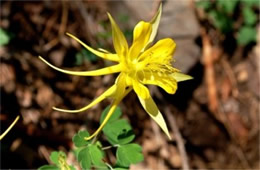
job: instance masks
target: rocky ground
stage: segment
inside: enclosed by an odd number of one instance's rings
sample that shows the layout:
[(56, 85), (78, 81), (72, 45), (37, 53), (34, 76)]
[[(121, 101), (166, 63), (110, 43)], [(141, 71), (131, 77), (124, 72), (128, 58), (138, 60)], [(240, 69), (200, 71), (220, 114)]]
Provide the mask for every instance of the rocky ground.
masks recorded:
[[(68, 153), (70, 162), (74, 161), (72, 152), (73, 146), (71, 139), (78, 130), (86, 128), (90, 131), (94, 131), (98, 126), (99, 118), (102, 111), (111, 102), (107, 100), (83, 113), (72, 115), (52, 110), (52, 106), (74, 109), (84, 106), (102, 93), (114, 82), (116, 75), (97, 77), (79, 77), (62, 74), (50, 68), (37, 58), (39, 54), (56, 66), (77, 70), (92, 70), (112, 64), (94, 57), (83, 60), (75, 55), (83, 49), (80, 45), (66, 36), (65, 32), (72, 33), (95, 48), (100, 46), (113, 51), (112, 41), (110, 33), (110, 25), (106, 15), (107, 10), (112, 13), (131, 43), (131, 32), (135, 24), (140, 20), (149, 20), (155, 12), (160, 2), (156, 1), (124, 1), (98, 2), (80, 1), (74, 2), (70, 1), (10, 2), (1, 2), (1, 17), (0, 26), (12, 34), (12, 38), (8, 45), (0, 47), (1, 67), (0, 79), (1, 93), (1, 112), (0, 116), (2, 133), (19, 113), (22, 117), (13, 129), (1, 142), (1, 168), (35, 169), (47, 163), (49, 155), (53, 150), (62, 150)], [(245, 47), (235, 45), (231, 43), (218, 43), (222, 39), (216, 30), (210, 28), (203, 24), (200, 13), (192, 1), (165, 1), (163, 5), (163, 12), (157, 40), (166, 37), (173, 38), (178, 45), (174, 57), (176, 62), (172, 65), (195, 78), (193, 80), (180, 83), (176, 95), (170, 95), (156, 87), (149, 87), (160, 110), (164, 113), (173, 137), (173, 141), (169, 141), (159, 128), (148, 116), (139, 103), (135, 94), (131, 92), (120, 105), (125, 117), (133, 127), (136, 135), (136, 142), (142, 146), (145, 161), (137, 165), (132, 166), (131, 169), (178, 169), (183, 167), (187, 158), (186, 165), (193, 169), (211, 168), (218, 169), (259, 169), (259, 66), (260, 56), (259, 37), (257, 42)], [(178, 147), (183, 144), (184, 150)]]

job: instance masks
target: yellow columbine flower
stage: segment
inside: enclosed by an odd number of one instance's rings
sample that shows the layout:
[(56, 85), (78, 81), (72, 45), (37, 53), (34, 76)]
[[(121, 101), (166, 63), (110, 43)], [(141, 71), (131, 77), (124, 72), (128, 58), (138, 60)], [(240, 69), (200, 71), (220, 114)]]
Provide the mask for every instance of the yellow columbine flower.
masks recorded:
[(116, 80), (114, 85), (88, 105), (78, 110), (65, 110), (54, 107), (54, 110), (73, 113), (81, 112), (86, 110), (100, 102), (106, 98), (111, 97), (113, 100), (109, 112), (100, 126), (90, 137), (84, 138), (87, 140), (91, 139), (99, 133), (107, 122), (122, 99), (132, 90), (134, 90), (146, 112), (151, 116), (167, 135), (170, 139), (170, 136), (165, 122), (161, 113), (158, 109), (150, 94), (148, 89), (145, 85), (147, 84), (161, 86), (167, 93), (174, 94), (177, 88), (177, 82), (187, 80), (193, 78), (180, 72), (180, 71), (171, 66), (172, 56), (175, 50), (176, 44), (172, 39), (168, 38), (162, 39), (152, 46), (150, 46), (156, 35), (162, 11), (161, 5), (153, 19), (149, 22), (140, 21), (134, 29), (133, 36), (133, 45), (129, 48), (125, 37), (122, 32), (109, 13), (108, 16), (112, 26), (112, 30), (113, 42), (116, 53), (114, 54), (102, 49), (96, 50), (93, 49), (71, 34), (67, 33), (67, 35), (74, 39), (94, 54), (104, 59), (118, 62), (118, 64), (97, 70), (80, 72), (81, 71), (70, 71), (61, 69), (54, 66), (49, 63), (40, 56), (40, 59), (54, 69), (67, 74), (82, 76), (97, 76), (115, 73), (120, 73)]

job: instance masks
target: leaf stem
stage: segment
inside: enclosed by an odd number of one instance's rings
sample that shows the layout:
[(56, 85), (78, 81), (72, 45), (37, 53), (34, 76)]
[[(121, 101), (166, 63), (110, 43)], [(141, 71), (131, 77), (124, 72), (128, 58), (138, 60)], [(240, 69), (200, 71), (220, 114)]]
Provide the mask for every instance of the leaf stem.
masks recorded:
[(110, 164), (106, 163), (105, 164), (110, 168), (108, 169), (113, 170), (113, 168)]
[(96, 143), (98, 139), (99, 133), (93, 138), (93, 139), (91, 143), (91, 144), (95, 144)]
[(114, 147), (119, 147), (121, 145), (115, 144), (117, 145), (105, 146), (107, 147), (102, 147), (102, 150), (106, 150)]

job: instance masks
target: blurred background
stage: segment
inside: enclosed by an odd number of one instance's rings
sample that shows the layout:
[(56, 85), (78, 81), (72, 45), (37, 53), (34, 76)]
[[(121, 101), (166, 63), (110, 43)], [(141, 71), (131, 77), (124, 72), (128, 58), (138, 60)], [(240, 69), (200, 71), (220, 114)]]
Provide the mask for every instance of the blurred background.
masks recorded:
[[(131, 167), (131, 169), (177, 169), (182, 168), (184, 159), (178, 147), (180, 141), (176, 137), (176, 130), (181, 134), (187, 155), (189, 167), (193, 169), (211, 168), (218, 169), (259, 169), (259, 68), (260, 64), (259, 5), (259, 0), (206, 1), (184, 0), (170, 0), (162, 2), (163, 11), (158, 34), (156, 40), (167, 37), (175, 39), (177, 46), (173, 66), (194, 77), (192, 80), (179, 83), (177, 93), (173, 95), (169, 95), (161, 89), (153, 86), (149, 87), (154, 98), (159, 108), (164, 115), (174, 140), (169, 141), (159, 128), (144, 111), (133, 92), (128, 95), (120, 105), (126, 119), (130, 122), (136, 135), (136, 142), (142, 146), (145, 159), (142, 163)], [(91, 132), (98, 128), (100, 115), (103, 109), (111, 103), (107, 100), (80, 114), (67, 114), (52, 110), (52, 105), (60, 108), (75, 109), (86, 105), (112, 85), (117, 75), (113, 75), (94, 77), (80, 77), (63, 74), (52, 69), (37, 58), (39, 54), (56, 66), (73, 70), (92, 70), (113, 64), (97, 57), (85, 49), (81, 45), (64, 34), (67, 32), (72, 33), (84, 42), (95, 48), (101, 47), (113, 52), (111, 29), (106, 12), (110, 12), (122, 29), (130, 44), (132, 40), (132, 30), (139, 20), (149, 21), (156, 12), (161, 1), (157, 0), (127, 1), (78, 1), (39, 1), (35, 2), (1, 1), (0, 40), (0, 69), (1, 105), (0, 109), (1, 133), (10, 125), (17, 115), (21, 116), (20, 120), (1, 142), (1, 169), (7, 168), (16, 169), (34, 169), (48, 163), (50, 153), (54, 150), (62, 150), (68, 154), (68, 161), (74, 164), (73, 145), (71, 139), (76, 132), (81, 129), (87, 129)], [(112, 157), (112, 153), (107, 154)]]

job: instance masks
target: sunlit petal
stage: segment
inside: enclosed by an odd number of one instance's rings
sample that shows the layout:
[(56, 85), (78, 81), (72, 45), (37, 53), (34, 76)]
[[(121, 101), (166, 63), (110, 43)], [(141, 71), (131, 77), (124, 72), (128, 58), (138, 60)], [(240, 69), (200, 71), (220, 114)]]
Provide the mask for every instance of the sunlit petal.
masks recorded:
[(114, 95), (116, 91), (117, 88), (116, 85), (114, 85), (111, 87), (103, 93), (103, 94), (96, 98), (96, 99), (86, 106), (80, 109), (74, 110), (70, 110), (62, 109), (54, 107), (52, 108), (55, 110), (63, 112), (74, 113), (82, 112), (92, 107), (100, 102), (105, 99)]
[(151, 97), (150, 95), (147, 99), (144, 99), (138, 96), (139, 100), (140, 100), (141, 104), (145, 110), (152, 118), (161, 128), (169, 138), (170, 140), (171, 138), (171, 137), (168, 130), (166, 123), (161, 113), (157, 107), (155, 103)]
[(107, 53), (107, 52), (105, 53), (101, 51), (98, 51), (92, 48), (84, 43), (76, 37), (73, 35), (69, 33), (65, 33), (69, 36), (75, 40), (91, 52), (96, 55), (104, 59), (105, 59), (118, 62), (119, 60), (119, 58), (117, 54)]
[(116, 83), (117, 89), (115, 96), (117, 98), (121, 96), (121, 95), (125, 93), (126, 87), (126, 75), (124, 73), (120, 73), (116, 80), (115, 85)]
[(138, 96), (139, 97), (143, 99), (145, 99), (149, 98), (150, 95), (149, 92), (148, 88), (144, 86), (144, 85), (140, 83), (136, 80), (133, 80), (133, 88), (135, 92)]
[[(98, 50), (107, 54), (108, 54), (112, 53), (107, 50), (102, 48), (98, 48)], [(119, 60), (119, 59), (118, 58), (118, 60)]]
[(179, 72), (174, 72), (172, 75), (173, 78), (178, 82), (189, 80), (194, 78), (193, 77)]
[(152, 25), (150, 23), (142, 21), (141, 21), (135, 26), (134, 31), (133, 43), (129, 51), (129, 58), (133, 59), (132, 60), (138, 56), (143, 49), (144, 49), (148, 42), (152, 31)]
[(154, 39), (157, 33), (158, 27), (160, 22), (162, 11), (162, 5), (161, 3), (157, 12), (153, 18), (150, 22), (152, 25), (152, 32), (149, 39), (148, 44), (152, 42), (153, 42)]
[(141, 55), (138, 59), (140, 61), (141, 61), (145, 60), (146, 62), (153, 63), (161, 63), (161, 64), (169, 62), (171, 59), (172, 61), (172, 56), (175, 50), (176, 45), (174, 41), (173, 40), (169, 38), (166, 38), (159, 41), (154, 45), (148, 49), (143, 53)]
[(17, 122), (19, 120), (20, 116), (17, 116), (16, 118), (10, 126), (6, 129), (4, 133), (0, 135), (0, 141), (4, 138), (6, 134), (10, 131)]
[(83, 76), (97, 76), (111, 74), (116, 73), (121, 71), (121, 67), (120, 64), (119, 64), (112, 66), (96, 70), (90, 71), (72, 71), (61, 69), (51, 64), (44, 59), (40, 56), (38, 57), (45, 63), (54, 69), (61, 72), (72, 75)]
[(122, 62), (125, 61), (125, 57), (127, 56), (128, 50), (128, 44), (124, 35), (117, 24), (116, 23), (110, 14), (108, 12), (108, 16), (111, 23), (112, 29), (113, 42), (115, 50), (119, 57)]
[(144, 71), (142, 75), (141, 73), (140, 80), (143, 84), (147, 84), (159, 86), (164, 89), (167, 93), (172, 94), (174, 94), (176, 92), (177, 88), (177, 82), (173, 77), (171, 73), (169, 76), (169, 74), (157, 72), (149, 71)]

